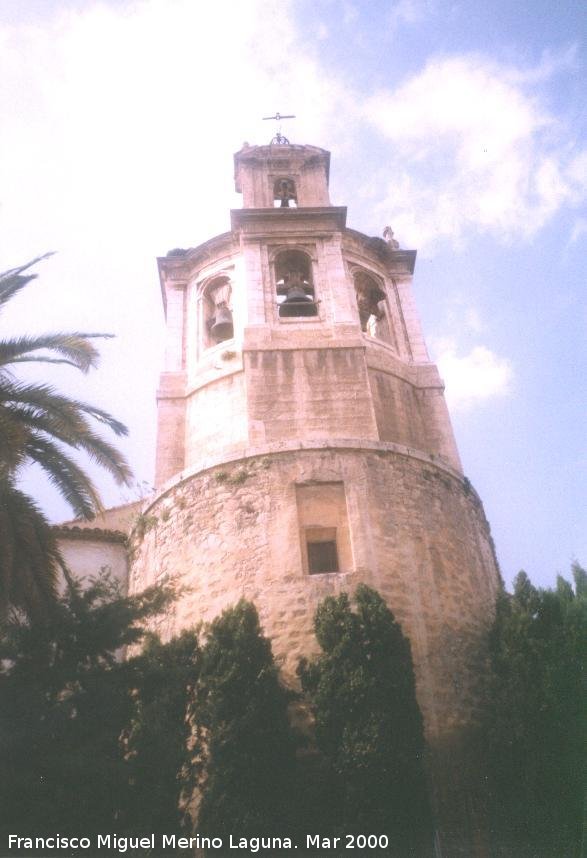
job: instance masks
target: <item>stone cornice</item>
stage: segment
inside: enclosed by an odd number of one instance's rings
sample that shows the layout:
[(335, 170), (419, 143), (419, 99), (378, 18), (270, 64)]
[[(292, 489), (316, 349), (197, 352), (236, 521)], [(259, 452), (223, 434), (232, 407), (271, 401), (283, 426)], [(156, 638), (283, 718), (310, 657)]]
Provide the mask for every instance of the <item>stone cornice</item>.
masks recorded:
[(370, 236), (348, 227), (344, 232), (343, 246), (347, 254), (355, 253), (360, 261), (361, 257), (373, 260), (386, 271), (394, 275), (400, 276), (413, 275), (417, 254), (415, 250), (394, 249), (382, 238)]
[(344, 230), (346, 226), (347, 207), (322, 206), (322, 207), (280, 208), (244, 208), (231, 210), (231, 224), (234, 232), (242, 232), (248, 235), (256, 236), (267, 235), (286, 228), (288, 236), (294, 234), (297, 227), (301, 232), (311, 232), (314, 237), (322, 232), (327, 233)]
[(315, 161), (324, 162), (326, 175), (328, 181), (330, 166), (330, 152), (319, 147), (310, 145), (292, 144), (282, 145), (273, 144), (258, 146), (244, 146), (241, 150), (234, 154), (235, 180), (237, 192), (241, 192), (239, 177), (239, 169), (240, 163), (255, 163), (262, 166), (270, 165), (277, 169), (281, 163), (291, 161), (303, 169), (307, 165)]
[(223, 257), (229, 257), (239, 250), (234, 245), (234, 237), (232, 232), (225, 232), (214, 237), (193, 248), (180, 248), (170, 251), (166, 256), (157, 258), (158, 267), (164, 308), (166, 309), (167, 298), (166, 293), (166, 285), (172, 285), (184, 289), (196, 269), (202, 268), (208, 262), (215, 261)]

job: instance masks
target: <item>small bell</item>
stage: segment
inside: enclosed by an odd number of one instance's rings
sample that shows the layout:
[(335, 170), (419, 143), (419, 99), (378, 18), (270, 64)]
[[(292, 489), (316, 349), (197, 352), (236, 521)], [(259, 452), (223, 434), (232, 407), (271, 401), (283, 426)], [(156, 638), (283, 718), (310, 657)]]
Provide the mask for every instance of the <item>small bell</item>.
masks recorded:
[(312, 298), (307, 295), (303, 287), (299, 285), (294, 285), (288, 289), (286, 297), (284, 301), (280, 306), (279, 313), (280, 317), (298, 317), (315, 316), (317, 312), (315, 304)]
[(220, 305), (216, 307), (216, 313), (214, 322), (210, 329), (211, 335), (219, 342), (230, 339), (234, 336), (233, 318), (230, 309), (225, 305)]

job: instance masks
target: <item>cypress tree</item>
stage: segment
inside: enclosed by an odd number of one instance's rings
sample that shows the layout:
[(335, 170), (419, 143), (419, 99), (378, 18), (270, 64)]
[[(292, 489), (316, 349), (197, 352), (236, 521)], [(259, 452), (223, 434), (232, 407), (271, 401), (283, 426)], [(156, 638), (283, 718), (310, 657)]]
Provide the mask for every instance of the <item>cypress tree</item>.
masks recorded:
[(414, 676), (409, 642), (381, 597), (371, 589), (362, 585), (356, 589), (354, 611), (347, 594), (327, 598), (318, 608), (315, 618), (315, 630), (322, 652), (313, 662), (302, 661), (299, 671), (303, 688), (311, 701), (315, 715), (317, 745), (327, 764), (329, 775), (324, 778), (323, 789), (336, 800), (328, 802), (331, 818), (324, 823), (336, 834), (379, 834), (388, 836), (390, 855), (426, 855), (430, 836), (430, 817), (425, 785), (423, 761), (424, 749), (423, 722), (415, 694)]
[(130, 724), (123, 734), (122, 743), (126, 765), (125, 776), (127, 787), (126, 799), (121, 812), (122, 831), (125, 835), (139, 837), (153, 833), (159, 845), (163, 834), (182, 836), (186, 824), (183, 807), (184, 787), (190, 776), (192, 727), (187, 716), (188, 702), (198, 681), (200, 650), (197, 632), (192, 630), (183, 632), (163, 645), (156, 635), (148, 635), (141, 655), (133, 660), (131, 697), (133, 702)]
[(574, 566), (575, 588), (560, 576), (555, 590), (534, 588), (524, 571), (517, 576), (513, 595), (501, 594), (490, 642), (492, 681), (485, 722), (491, 794), (490, 808), (496, 854), (526, 858), (580, 858), (582, 821), (585, 808), (587, 759), (587, 701), (585, 671), (587, 660), (587, 574), (579, 565)]
[(290, 695), (280, 684), (269, 641), (261, 632), (257, 611), (252, 604), (241, 600), (237, 605), (226, 610), (211, 624), (206, 643), (202, 650), (200, 678), (196, 692), (192, 714), (200, 739), (200, 751), (203, 762), (202, 795), (198, 817), (198, 830), (201, 835), (222, 837), (226, 845), (229, 834), (245, 836), (286, 836), (290, 829), (291, 797), (295, 763), (295, 747), (288, 721), (287, 708)]

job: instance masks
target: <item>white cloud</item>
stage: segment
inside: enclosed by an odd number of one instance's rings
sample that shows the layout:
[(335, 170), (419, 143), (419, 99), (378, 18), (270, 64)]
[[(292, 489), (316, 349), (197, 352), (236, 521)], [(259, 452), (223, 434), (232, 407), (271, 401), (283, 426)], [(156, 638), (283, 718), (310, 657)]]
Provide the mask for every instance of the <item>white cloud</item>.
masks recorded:
[(330, 31), (328, 27), (325, 23), (321, 22), (317, 25), (316, 32), (316, 37), (318, 41), (324, 41), (329, 39), (330, 35)]
[[(520, 71), (502, 66), (480, 55), (432, 59), (423, 70), (394, 90), (383, 90), (367, 101), (365, 115), (390, 140), (390, 172), (393, 176), (385, 200), (379, 207), (383, 219), (392, 223), (401, 239), (417, 246), (444, 239), (459, 241), (471, 230), (488, 231), (503, 239), (531, 238), (564, 205), (576, 205), (587, 197), (587, 150), (576, 150), (559, 122), (541, 104), (538, 96)], [(566, 56), (557, 64), (552, 57), (542, 62), (534, 77), (526, 73), (532, 85), (569, 64)]]
[(344, 25), (347, 26), (353, 25), (357, 20), (359, 16), (358, 8), (353, 4), (345, 1), (342, 5), (342, 20)]
[(464, 410), (492, 399), (509, 395), (512, 391), (514, 373), (511, 363), (507, 358), (500, 357), (483, 345), (476, 346), (467, 354), (458, 356), (456, 343), (451, 340), (440, 340), (432, 344), (438, 367), (446, 386), (446, 398), (450, 408)]
[(413, 25), (421, 22), (432, 13), (436, 4), (433, 0), (396, 0), (391, 5), (387, 18), (388, 20), (388, 31), (393, 36), (402, 24)]
[(469, 329), (476, 333), (482, 332), (484, 328), (484, 325), (478, 310), (474, 307), (468, 307), (465, 312), (465, 322)]
[(458, 329), (475, 334), (481, 333), (485, 330), (486, 326), (477, 307), (469, 305), (464, 297), (455, 296), (451, 304), (447, 309), (447, 321), (453, 331)]
[(579, 43), (573, 43), (556, 50), (548, 48), (543, 50), (540, 60), (536, 65), (528, 67), (509, 67), (503, 70), (511, 82), (517, 84), (533, 84), (545, 82), (561, 72), (574, 70), (578, 64)]
[[(301, 114), (295, 122), (283, 124), (283, 131), (293, 139), (328, 144), (335, 137), (344, 139), (343, 128), (352, 112), (352, 94), (321, 68), (297, 30), (288, 0), (275, 5), (271, 0), (219, 0), (212, 4), (181, 0), (135, 0), (108, 5), (90, 0), (60, 13), (48, 13), (41, 24), (0, 24), (0, 111), (4, 120), (0, 143), (0, 271), (50, 249), (60, 252), (39, 268), (40, 280), (1, 317), (3, 330), (79, 329), (112, 331), (119, 336), (105, 346), (100, 372), (78, 382), (68, 377), (63, 385), (74, 394), (103, 405), (129, 424), (132, 435), (127, 450), (139, 476), (150, 478), (155, 421), (153, 393), (160, 364), (162, 312), (154, 257), (176, 246), (193, 246), (229, 228), (229, 209), (241, 204), (232, 187), (232, 156), (247, 138), (252, 144), (271, 140), (276, 126), (260, 118), (276, 111)], [(116, 501), (113, 487), (105, 484), (107, 501)]]
[[(227, 209), (234, 203), (230, 180), (232, 154), (248, 138), (252, 143), (270, 139), (276, 129), (260, 118), (277, 110), (288, 114), (304, 102), (304, 111), (293, 127), (296, 139), (329, 139), (327, 131), (346, 95), (333, 78), (327, 80), (311, 55), (301, 50), (288, 2), (276, 4), (263, 0), (201, 4), (186, 0), (141, 0), (114, 7), (88, 2), (81, 13), (66, 12), (40, 26), (0, 27), (0, 105), (6, 130), (0, 143), (0, 213), (5, 245), (18, 257), (48, 246), (60, 248), (80, 240), (82, 232), (100, 239), (125, 233), (128, 247), (163, 241), (199, 241), (226, 228)], [(37, 199), (39, 208), (29, 207), (25, 237), (22, 228), (24, 202)], [(283, 57), (295, 57), (297, 61), (284, 64)], [(286, 135), (292, 125), (283, 124)]]
[(568, 244), (570, 246), (574, 244), (580, 240), (584, 235), (587, 235), (587, 218), (578, 218), (574, 224)]

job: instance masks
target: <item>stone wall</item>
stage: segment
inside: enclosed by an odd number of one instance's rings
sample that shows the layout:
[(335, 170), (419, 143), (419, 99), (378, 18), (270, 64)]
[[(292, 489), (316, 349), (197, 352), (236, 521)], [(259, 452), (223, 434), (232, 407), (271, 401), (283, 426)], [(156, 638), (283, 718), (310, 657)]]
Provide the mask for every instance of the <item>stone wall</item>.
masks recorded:
[(246, 368), (249, 418), (251, 422), (250, 436), (253, 444), (281, 440), (321, 438), (376, 437), (376, 433), (364, 357), (364, 349), (334, 348), (291, 350), (266, 350), (247, 354)]
[(388, 441), (426, 452), (459, 470), (460, 463), (443, 395), (443, 386), (434, 365), (406, 365), (384, 345), (372, 342), (366, 337), (356, 336), (349, 347), (349, 337), (317, 339), (316, 348), (311, 348), (305, 331), (290, 331), (287, 349), (276, 335), (271, 340), (273, 347), (263, 346), (250, 336), (243, 355), (217, 350), (214, 376), (202, 374), (199, 385), (193, 387), (184, 399), (165, 399), (159, 410), (159, 437), (158, 454), (168, 467), (158, 468), (157, 487), (183, 470), (199, 468), (211, 456), (229, 455), (263, 443), (350, 438)]
[[(373, 442), (355, 446), (340, 441), (310, 449), (276, 450), (234, 461), (174, 481), (144, 511), (150, 526), (146, 533), (132, 537), (131, 593), (156, 582), (174, 580), (187, 589), (174, 607), (158, 624), (165, 638), (204, 619), (209, 620), (242, 597), (254, 601), (287, 680), (294, 683), (298, 658), (316, 651), (312, 622), (315, 608), (325, 596), (354, 589), (362, 581), (382, 593), (411, 640), (416, 671), (418, 695), (430, 741), (471, 722), (478, 697), (478, 682), (483, 673), (483, 640), (493, 616), (498, 574), (488, 527), (479, 498), (455, 470), (435, 464), (429, 456), (409, 453), (396, 445)], [(342, 484), (345, 496), (349, 549), (342, 550), (340, 572), (310, 575), (305, 571), (303, 526), (320, 524), (320, 502), (312, 500), (313, 520), (300, 520), (299, 503), (300, 487), (322, 485)]]
[(222, 376), (193, 391), (187, 399), (187, 415), (186, 424), (179, 429), (185, 433), (186, 466), (191, 467), (200, 462), (203, 453), (213, 455), (218, 452), (227, 452), (236, 447), (243, 447), (247, 442), (247, 406), (244, 374), (238, 370)]

